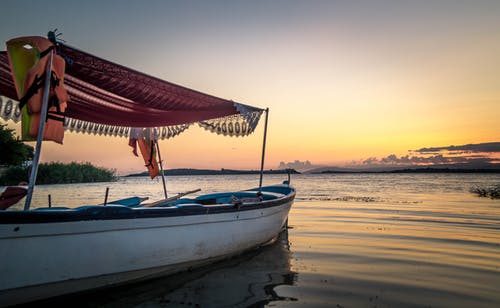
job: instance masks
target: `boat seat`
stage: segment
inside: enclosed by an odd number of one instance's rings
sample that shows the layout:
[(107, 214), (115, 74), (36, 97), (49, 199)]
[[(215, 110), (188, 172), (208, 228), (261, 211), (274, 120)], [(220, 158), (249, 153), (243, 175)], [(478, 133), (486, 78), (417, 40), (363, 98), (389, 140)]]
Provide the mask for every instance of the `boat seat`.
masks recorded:
[(233, 200), (234, 199), (230, 196), (226, 197), (224, 197), (215, 199), (215, 204), (231, 204)]
[(183, 198), (178, 200), (173, 204), (177, 205), (188, 204), (196, 204), (196, 200), (195, 199), (187, 198)]
[(219, 204), (234, 204), (249, 203), (253, 203), (260, 202), (264, 199), (255, 196), (255, 195), (250, 196), (252, 197), (244, 197), (236, 195), (232, 195), (230, 196), (216, 199), (216, 203)]
[(130, 207), (134, 207), (141, 206), (141, 202), (142, 202), (148, 199), (147, 197), (143, 198), (142, 198), (135, 196), (134, 197), (126, 198), (118, 200), (112, 201), (113, 202), (108, 202), (107, 205), (121, 205)]
[(205, 205), (224, 204), (233, 204), (236, 202), (240, 201), (243, 203), (253, 203), (262, 201), (273, 200), (281, 197), (285, 194), (271, 191), (262, 191), (259, 197), (258, 190), (249, 190), (247, 191), (241, 191), (229, 193), (217, 193), (206, 195), (200, 196), (194, 199), (195, 202)]
[(138, 206), (141, 207), (147, 208), (160, 207), (175, 207), (179, 205), (186, 204), (196, 204), (196, 200), (195, 199), (185, 198), (181, 198), (181, 199), (169, 201), (164, 200), (160, 200), (149, 204)]
[[(261, 193), (261, 198), (262, 196), (263, 200), (271, 200), (283, 197), (284, 194), (275, 192), (264, 191), (264, 189)], [(258, 190), (254, 190), (250, 191), (247, 191), (250, 195), (255, 197), (258, 193)]]

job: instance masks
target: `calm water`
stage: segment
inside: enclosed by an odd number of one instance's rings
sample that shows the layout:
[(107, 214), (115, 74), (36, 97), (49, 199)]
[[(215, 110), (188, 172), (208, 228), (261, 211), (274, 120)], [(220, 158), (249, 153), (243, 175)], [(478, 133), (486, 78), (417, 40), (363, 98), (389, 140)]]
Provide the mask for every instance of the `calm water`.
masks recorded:
[[(80, 306), (141, 307), (246, 307), (250, 306), (323, 307), (500, 307), (500, 201), (476, 197), (469, 192), (470, 187), (500, 184), (500, 175), (474, 174), (352, 174), (348, 175), (292, 175), (292, 183), (297, 189), (297, 198), (289, 218), (290, 229), (274, 244), (236, 258), (190, 272), (142, 283), (77, 296), (65, 297), (48, 303), (62, 303)], [(54, 185), (36, 187), (35, 206), (46, 206), (48, 193), (52, 195), (53, 205), (73, 206), (103, 202), (105, 187), (110, 187), (110, 200), (132, 195), (150, 196), (152, 201), (160, 199), (163, 193), (160, 181), (152, 181), (146, 178), (130, 178), (114, 183), (96, 184)], [(174, 193), (201, 188), (201, 193), (253, 187), (258, 181), (257, 176), (209, 176), (205, 177), (167, 177), (168, 190)], [(280, 183), (285, 176), (273, 175), (264, 178), (266, 184)]]

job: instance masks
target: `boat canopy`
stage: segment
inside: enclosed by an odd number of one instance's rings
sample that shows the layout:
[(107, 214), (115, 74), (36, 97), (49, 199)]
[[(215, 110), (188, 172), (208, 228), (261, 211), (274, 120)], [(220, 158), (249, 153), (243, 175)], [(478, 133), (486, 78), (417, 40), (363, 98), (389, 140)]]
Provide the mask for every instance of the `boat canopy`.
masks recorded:
[[(178, 135), (192, 124), (197, 123), (202, 127), (214, 133), (232, 136), (246, 136), (254, 131), (264, 110), (213, 96), (153, 77), (129, 68), (98, 57), (61, 43), (57, 43), (56, 50), (66, 61), (64, 85), (69, 96), (65, 113), (65, 129), (69, 131), (102, 135), (129, 137), (133, 128), (153, 128), (155, 138), (164, 139)], [(0, 96), (0, 118), (19, 121), (21, 117), (16, 89), (13, 82), (7, 53), (0, 50)]]

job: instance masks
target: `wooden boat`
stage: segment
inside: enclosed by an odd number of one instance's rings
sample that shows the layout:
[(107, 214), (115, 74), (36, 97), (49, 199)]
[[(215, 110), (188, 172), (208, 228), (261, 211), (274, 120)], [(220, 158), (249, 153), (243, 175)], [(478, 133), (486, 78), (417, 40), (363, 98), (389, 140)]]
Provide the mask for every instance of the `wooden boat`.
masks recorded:
[[(53, 207), (29, 209), (34, 186), (48, 103), (50, 80), (46, 78), (36, 153), (32, 166), (24, 211), (0, 210), (0, 287), (0, 305), (17, 304), (54, 296), (166, 275), (226, 258), (263, 245), (274, 239), (284, 227), (295, 196), (295, 189), (289, 185), (289, 180), (280, 185), (262, 186), (265, 145), (264, 135), (259, 186), (252, 189), (203, 195), (194, 198), (168, 197), (164, 184), (165, 199), (150, 204), (139, 198), (128, 198), (99, 205), (87, 205), (75, 208)], [(56, 55), (62, 55), (70, 65), (66, 68), (65, 85), (69, 95), (66, 112), (65, 130), (104, 135), (131, 137), (132, 132), (144, 134), (132, 137), (159, 140), (175, 136), (194, 122), (208, 130), (222, 135), (243, 136), (253, 132), (262, 113), (266, 111), (266, 129), (268, 111), (218, 98), (163, 81), (96, 57), (56, 42), (52, 33), (53, 51), (49, 51), (50, 59), (46, 67), (47, 76), (51, 76), (51, 60)], [(0, 52), (0, 94), (20, 101), (23, 93), (17, 93), (11, 75), (16, 70), (5, 52)], [(117, 75), (125, 78), (125, 82), (116, 87)], [(26, 111), (18, 108), (11, 119)], [(155, 113), (149, 116), (146, 111)]]
[(12, 304), (20, 301), (40, 299), (52, 296), (173, 273), (235, 255), (264, 244), (276, 237), (284, 226), (295, 195), (295, 190), (287, 184), (262, 187), (261, 201), (244, 201), (235, 205), (236, 198), (243, 200), (256, 196), (258, 190), (203, 195), (193, 199), (186, 198), (153, 207), (111, 205), (103, 206), (85, 206), (72, 209), (50, 208), (40, 208), (29, 211), (0, 211), (0, 243), (2, 260), (10, 260), (0, 264), (1, 282), (0, 298), (2, 304)]

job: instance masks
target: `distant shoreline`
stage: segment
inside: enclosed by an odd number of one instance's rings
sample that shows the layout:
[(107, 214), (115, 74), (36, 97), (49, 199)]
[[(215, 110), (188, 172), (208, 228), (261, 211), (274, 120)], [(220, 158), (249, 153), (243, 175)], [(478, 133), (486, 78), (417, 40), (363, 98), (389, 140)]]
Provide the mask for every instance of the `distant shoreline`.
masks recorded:
[[(169, 169), (164, 171), (165, 176), (174, 176), (197, 175), (235, 175), (256, 174), (260, 174), (260, 170), (246, 170), (220, 169), (221, 170), (203, 169), (177, 168), (179, 169)], [(275, 170), (269, 169), (271, 170), (264, 170), (264, 174), (286, 174), (290, 171), (290, 174), (299, 174), (301, 173), (293, 169), (283, 169)], [(128, 177), (149, 176), (148, 171), (144, 172), (126, 175), (123, 177)]]
[[(429, 167), (427, 168), (412, 168), (392, 170), (329, 170), (313, 172), (299, 172), (293, 169), (263, 170), (265, 174), (287, 174), (289, 170), (290, 170), (290, 174), (381, 174), (412, 173), (490, 173), (500, 173), (500, 169), (484, 169), (480, 168), (476, 169), (456, 168), (433, 168)], [(165, 176), (175, 176), (198, 175), (236, 175), (259, 174), (261, 170), (245, 170), (223, 169), (218, 170), (208, 169), (176, 168), (178, 169), (171, 169), (165, 170)], [(142, 172), (140, 173), (135, 173), (122, 176), (124, 177), (130, 177), (149, 176), (148, 172)]]
[(312, 172), (309, 174), (358, 174), (356, 173), (363, 174), (373, 174), (396, 173), (500, 173), (500, 169), (463, 169), (441, 168), (408, 168), (410, 169), (389, 170), (385, 170), (381, 171), (381, 170), (372, 171), (368, 170), (352, 171), (329, 170), (318, 172)]

